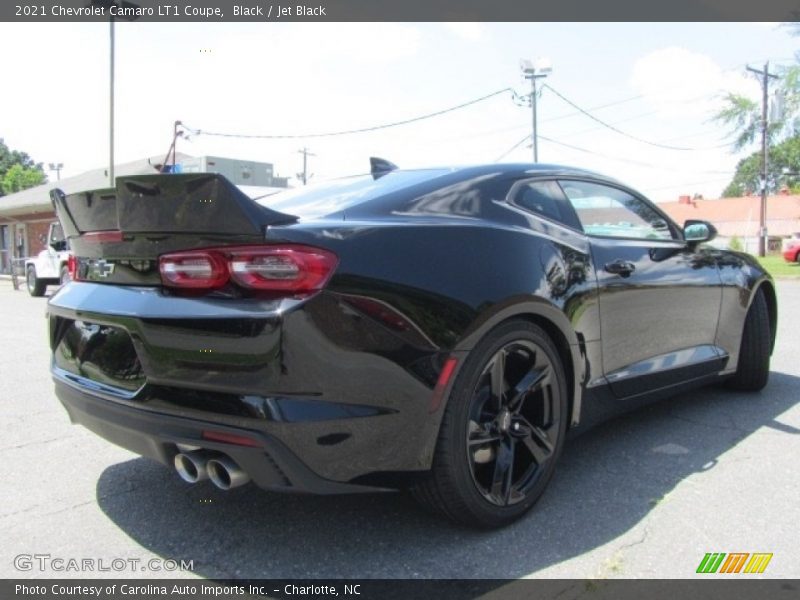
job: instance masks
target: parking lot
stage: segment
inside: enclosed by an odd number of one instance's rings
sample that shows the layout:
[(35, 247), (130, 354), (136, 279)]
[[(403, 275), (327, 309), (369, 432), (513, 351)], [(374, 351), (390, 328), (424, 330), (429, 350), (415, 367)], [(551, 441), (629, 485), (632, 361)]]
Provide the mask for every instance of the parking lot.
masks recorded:
[[(236, 577), (261, 578), (355, 577), (483, 578), (692, 577), (705, 552), (773, 552), (765, 577), (800, 577), (798, 510), (800, 434), (800, 281), (778, 281), (779, 327), (770, 383), (764, 392), (751, 396), (713, 387), (692, 392), (618, 418), (568, 442), (554, 480), (534, 511), (519, 523), (497, 532), (476, 532), (457, 527), (425, 513), (403, 494), (328, 497), (288, 496), (263, 492), (251, 485), (223, 493), (207, 482), (193, 486), (183, 483), (174, 472), (112, 445), (73, 425), (51, 391), (44, 299), (32, 298), (0, 280), (0, 314), (4, 315), (0, 353), (1, 433), (0, 576), (5, 577)], [(140, 561), (139, 566), (120, 571), (64, 573), (52, 568), (19, 570), (19, 554), (47, 554), (53, 558)], [(141, 569), (151, 558), (193, 561), (192, 570), (168, 573)]]

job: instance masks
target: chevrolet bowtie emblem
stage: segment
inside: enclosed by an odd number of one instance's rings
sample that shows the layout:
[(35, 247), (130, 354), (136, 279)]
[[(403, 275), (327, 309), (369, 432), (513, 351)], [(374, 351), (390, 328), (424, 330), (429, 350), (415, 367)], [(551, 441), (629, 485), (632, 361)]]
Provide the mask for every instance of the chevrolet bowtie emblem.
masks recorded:
[(114, 272), (115, 264), (107, 261), (103, 259), (96, 260), (92, 264), (92, 269), (95, 276), (99, 278), (106, 278)]

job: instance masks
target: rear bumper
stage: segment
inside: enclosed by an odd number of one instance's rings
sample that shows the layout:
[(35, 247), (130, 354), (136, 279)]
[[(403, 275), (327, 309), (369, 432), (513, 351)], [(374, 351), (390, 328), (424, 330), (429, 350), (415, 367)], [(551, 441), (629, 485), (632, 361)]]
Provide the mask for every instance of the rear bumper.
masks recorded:
[[(145, 383), (138, 389), (120, 390), (53, 367), (56, 393), (73, 419), (109, 441), (171, 466), (179, 444), (223, 452), (238, 462), (260, 488), (335, 493), (401, 486), (430, 467), (443, 407), (431, 407), (441, 353), (402, 332), (397, 333), (353, 310), (342, 297), (326, 291), (305, 302), (275, 302), (222, 299), (165, 297), (154, 288), (125, 288), (80, 282), (66, 285), (49, 301), (51, 344), (57, 353), (64, 325), (74, 321), (102, 324), (127, 332), (141, 364)], [(201, 433), (209, 430), (248, 437), (263, 443), (263, 449), (208, 442)]]
[[(101, 398), (84, 393), (56, 379), (56, 393), (74, 423), (82, 425), (94, 433), (113, 443), (140, 455), (160, 462), (171, 468), (179, 446), (207, 449), (231, 456), (259, 487), (269, 490), (331, 494), (365, 491), (378, 491), (378, 488), (348, 484), (327, 480), (314, 473), (296, 456), (275, 438), (262, 432), (223, 426), (193, 419), (177, 417), (135, 409)], [(263, 444), (263, 448), (227, 444), (202, 439), (202, 432), (210, 430), (248, 437)]]

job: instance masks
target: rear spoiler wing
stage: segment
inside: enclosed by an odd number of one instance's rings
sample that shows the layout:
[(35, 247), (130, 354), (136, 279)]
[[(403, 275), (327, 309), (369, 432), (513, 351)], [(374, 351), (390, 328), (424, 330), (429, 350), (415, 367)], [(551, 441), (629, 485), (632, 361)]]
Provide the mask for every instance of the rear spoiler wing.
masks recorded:
[(118, 231), (124, 234), (149, 233), (155, 234), (186, 233), (226, 235), (262, 235), (267, 226), (297, 222), (297, 217), (269, 209), (252, 200), (227, 179), (219, 174), (156, 174), (116, 178), (116, 187), (68, 194), (57, 188), (50, 191), (50, 197), (67, 238), (76, 238), (87, 232)]

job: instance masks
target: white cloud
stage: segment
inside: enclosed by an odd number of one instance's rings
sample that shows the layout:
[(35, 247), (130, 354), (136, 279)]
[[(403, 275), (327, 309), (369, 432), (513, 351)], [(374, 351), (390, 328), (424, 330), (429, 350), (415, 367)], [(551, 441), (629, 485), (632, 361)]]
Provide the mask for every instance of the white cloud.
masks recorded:
[(637, 60), (634, 64), (631, 83), (636, 90), (665, 118), (696, 117), (711, 117), (721, 105), (723, 96), (727, 91), (757, 99), (760, 92), (758, 84), (755, 80), (736, 70), (724, 70), (707, 55), (693, 52), (679, 47), (669, 47), (652, 52)]
[(358, 63), (380, 63), (414, 56), (420, 49), (422, 37), (420, 30), (415, 26), (392, 23), (317, 23), (308, 25), (298, 26), (297, 35), (282, 37), (280, 45), (281, 54), (292, 52), (311, 53), (320, 58), (323, 52), (328, 60), (333, 57)]
[(488, 36), (485, 28), (481, 23), (471, 22), (449, 22), (444, 23), (444, 27), (455, 36), (471, 42), (484, 41)]

